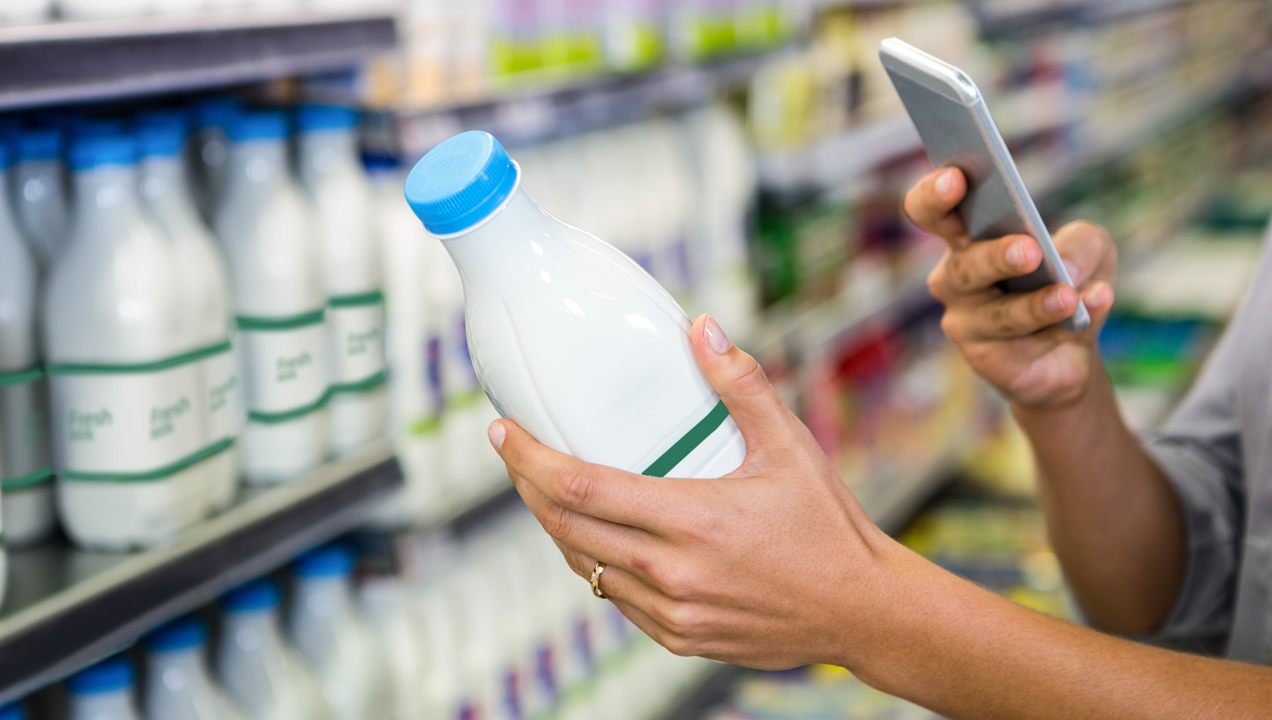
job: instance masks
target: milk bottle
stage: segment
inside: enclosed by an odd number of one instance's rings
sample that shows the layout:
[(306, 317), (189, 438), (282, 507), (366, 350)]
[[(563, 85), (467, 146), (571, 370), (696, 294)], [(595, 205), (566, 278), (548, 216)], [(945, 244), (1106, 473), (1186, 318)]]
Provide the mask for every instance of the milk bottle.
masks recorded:
[(125, 657), (118, 655), (94, 665), (72, 676), (66, 683), (69, 699), (68, 720), (140, 720), (132, 696), (135, 673), (131, 662)]
[(351, 551), (343, 545), (327, 545), (302, 555), (293, 565), (295, 584), (289, 623), (291, 636), (296, 647), (318, 676), (325, 696), (334, 709), (337, 720), (388, 720), (393, 714), (393, 691), (389, 669), (385, 663), (384, 650), (374, 632), (359, 613), (353, 599), (351, 577), (354, 559)]
[(151, 9), (153, 0), (57, 0), (62, 18), (70, 20), (95, 20), (129, 18), (147, 14)]
[(143, 701), (145, 715), (148, 720), (244, 720), (243, 714), (223, 692), (212, 683), (206, 663), (206, 649), (207, 629), (203, 620), (194, 616), (187, 616), (162, 626), (145, 637), (143, 643), (146, 650), (147, 680)]
[(226, 196), (214, 224), (228, 261), (241, 356), (245, 403), (249, 411), (247, 424), (241, 436), (240, 457), (245, 481), (254, 484), (282, 483), (320, 464), (328, 454), (329, 431), (325, 406), (328, 398), (328, 341), (325, 328), (326, 293), (322, 273), (322, 255), (312, 209), (288, 173), (286, 148), (287, 128), (285, 116), (277, 111), (240, 112), (230, 125), (231, 154)]
[(229, 166), (230, 144), (227, 129), (233, 119), (243, 109), (243, 103), (236, 98), (228, 96), (210, 96), (196, 101), (192, 107), (197, 122), (191, 150), (192, 162), (189, 169), (195, 202), (202, 216), (209, 222), (213, 221), (217, 210), (224, 195)]
[(40, 24), (48, 21), (53, 0), (7, 0), (0, 9), (0, 25), (21, 25)]
[(139, 200), (135, 139), (127, 134), (102, 133), (76, 139), (69, 154), (77, 199), (69, 241), (49, 276), (43, 307), (43, 330), (51, 393), (52, 440), (58, 475), (58, 502), (63, 524), (77, 545), (112, 550), (153, 546), (167, 541), (207, 513), (207, 488), (201, 466), (205, 430), (196, 409), (199, 353), (190, 351), (191, 339), (177, 263), (167, 242), (142, 211)]
[(69, 207), (64, 188), (64, 168), (62, 159), (63, 139), (61, 131), (55, 126), (23, 128), (17, 135), (17, 161), (14, 168), (14, 184), (11, 190), (20, 225), (39, 262), (47, 267), (60, 247), (67, 232)]
[(329, 405), (332, 450), (337, 454), (344, 454), (385, 433), (387, 417), (386, 372), (384, 338), (384, 301), (382, 291), (380, 251), (372, 211), (371, 189), (359, 160), (357, 112), (343, 107), (312, 105), (297, 110), (299, 176), (316, 212), (328, 300), (327, 322), (331, 346), (331, 398)]
[(361, 583), (359, 590), (360, 604), (385, 651), (392, 680), (393, 716), (396, 720), (424, 720), (433, 717), (429, 712), (429, 701), (423, 680), (427, 672), (427, 659), (421, 643), (421, 631), (411, 604), (411, 598), (401, 579), (396, 576), (376, 577)]
[(270, 579), (260, 579), (234, 589), (222, 599), (223, 621), (216, 663), (218, 677), (226, 691), (251, 720), (335, 720), (330, 706), (323, 697), (321, 686), (300, 656), (285, 644), (280, 630), (278, 614), (280, 594), (277, 584)]
[(519, 185), (517, 168), (493, 136), (476, 130), (453, 137), (431, 151), (413, 170), (406, 183), (406, 197), (428, 230), (440, 239), (457, 266), (463, 282), (469, 347), (483, 387), (503, 416), (513, 419), (545, 445), (587, 460), (653, 476), (718, 477), (735, 470), (745, 458), (745, 442), (723, 404), (698, 369), (687, 332), (692, 324), (674, 300), (630, 259), (593, 235), (561, 223), (543, 211)]
[(230, 340), (231, 306), (228, 275), (222, 253), (188, 197), (183, 154), (187, 132), (186, 120), (181, 113), (156, 111), (138, 116), (138, 135), (141, 153), (142, 193), (147, 208), (167, 238), (180, 274), (180, 288), (185, 296), (192, 337), (191, 350), (205, 356), (198, 363), (200, 389), (195, 411), (204, 417), (204, 468), (211, 509), (221, 511), (233, 503), (237, 489), (238, 454), (233, 442), (241, 424), (241, 407), (237, 365)]
[(442, 402), (439, 324), (436, 306), (428, 294), (428, 277), (434, 262), (451, 263), (439, 245), (428, 236), (400, 194), (405, 177), (395, 160), (378, 158), (367, 161), (367, 169), (372, 181), (376, 224), (382, 250), (386, 298), (387, 348), (391, 366), (390, 419), (391, 436), (405, 476), (404, 488), (385, 499), (373, 519), (379, 527), (398, 528), (425, 517), (431, 508), (436, 508), (443, 489), (441, 469), (441, 424)]
[(4, 491), (0, 509), (5, 543), (16, 546), (32, 544), (49, 536), (55, 529), (51, 459), (48, 447), (47, 387), (41, 363), (37, 339), (39, 268), (20, 231), (7, 199), (9, 190), (11, 147), (0, 138), (0, 484)]

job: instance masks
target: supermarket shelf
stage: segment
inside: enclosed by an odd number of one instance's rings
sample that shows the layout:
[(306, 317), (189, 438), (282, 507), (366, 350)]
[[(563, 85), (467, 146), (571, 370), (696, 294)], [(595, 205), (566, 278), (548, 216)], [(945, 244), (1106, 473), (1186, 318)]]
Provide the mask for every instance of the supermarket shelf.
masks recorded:
[(862, 126), (816, 143), (809, 147), (798, 151), (779, 151), (763, 153), (757, 157), (757, 170), (761, 187), (768, 191), (779, 192), (795, 191), (809, 187), (830, 188), (848, 181), (892, 160), (920, 151), (922, 147), (918, 133), (908, 118), (897, 118)]
[(0, 110), (111, 99), (258, 81), (282, 76), (348, 68), (396, 44), (395, 20), (387, 14), (356, 14), (303, 11), (277, 12), (237, 12), (79, 22), (59, 22), (27, 27), (0, 28)]
[(222, 514), (189, 530), (170, 546), (132, 554), (89, 553), (58, 544), (10, 552), (9, 593), (4, 617), (0, 617), (0, 704), (14, 700), (125, 647), (144, 632), (172, 618), (207, 604), (232, 586), (274, 570), (307, 549), (349, 530), (361, 523), (375, 502), (402, 483), (402, 476), (387, 441), (350, 458), (334, 461), (290, 484), (263, 491)]
[(1156, 11), (1199, 0), (1078, 0), (1071, 2), (1059, 3), (1043, 8), (1019, 12), (1001, 12), (985, 11), (983, 0), (973, 3), (973, 10), (985, 35), (1000, 36), (1034, 33), (1056, 25), (1096, 25), (1134, 14)]

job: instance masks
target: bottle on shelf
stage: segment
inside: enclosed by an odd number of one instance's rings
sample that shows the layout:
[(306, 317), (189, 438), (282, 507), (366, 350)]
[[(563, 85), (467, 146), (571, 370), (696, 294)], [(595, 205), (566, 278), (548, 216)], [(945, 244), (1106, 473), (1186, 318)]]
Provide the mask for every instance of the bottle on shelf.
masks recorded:
[(0, 500), (0, 524), (5, 544), (12, 546), (31, 545), (47, 538), (57, 529), (53, 493), (52, 464), (48, 443), (47, 385), (42, 366), (38, 340), (40, 268), (24, 238), (8, 199), (12, 147), (0, 137), (0, 307), (7, 309), (0, 313), (0, 486), (3, 490)]
[(406, 197), (431, 234), (438, 236), (457, 266), (463, 282), (468, 337), (477, 374), (500, 414), (512, 419), (549, 447), (598, 463), (655, 476), (718, 477), (737, 469), (745, 458), (745, 441), (720, 400), (700, 372), (687, 335), (691, 323), (677, 304), (638, 264), (598, 238), (550, 217), (520, 187), (517, 167), (492, 135), (475, 130), (451, 138), (429, 152), (414, 168), (406, 183)]
[(191, 148), (192, 160), (189, 169), (194, 198), (200, 213), (207, 222), (212, 223), (224, 196), (229, 169), (230, 147), (228, 128), (236, 114), (243, 111), (243, 102), (231, 96), (216, 95), (199, 99), (192, 104), (196, 127)]
[(427, 659), (420, 642), (422, 632), (412, 607), (410, 594), (402, 579), (394, 576), (373, 577), (361, 583), (359, 589), (359, 603), (385, 651), (385, 656), (392, 680), (393, 716), (396, 720), (425, 720), (431, 717), (423, 678), (427, 677)]
[(294, 645), (316, 673), (337, 720), (390, 720), (394, 711), (392, 677), (385, 661), (385, 652), (373, 630), (362, 616), (354, 601), (351, 580), (354, 559), (352, 551), (346, 546), (333, 544), (320, 547), (301, 556), (292, 566), (295, 582), (289, 622), (290, 632)]
[(58, 504), (63, 525), (76, 544), (96, 549), (117, 550), (160, 545), (208, 513), (206, 475), (199, 463), (205, 431), (193, 401), (198, 397), (198, 353), (192, 353), (186, 304), (179, 288), (179, 270), (168, 243), (142, 210), (139, 196), (135, 137), (109, 132), (76, 138), (68, 155), (77, 197), (69, 240), (47, 280), (42, 326), (51, 392), (52, 437), (58, 478)]
[(231, 149), (225, 198), (217, 214), (215, 228), (228, 261), (242, 363), (245, 403), (249, 412), (239, 451), (245, 481), (254, 485), (283, 483), (320, 464), (327, 457), (330, 439), (328, 417), (329, 345), (325, 327), (326, 287), (323, 280), (321, 247), (312, 209), (290, 175), (287, 159), (287, 122), (284, 114), (275, 110), (237, 113), (230, 126)]
[(42, 24), (49, 21), (53, 4), (52, 0), (7, 0), (0, 8), (0, 26), (6, 25), (13, 26)]
[(133, 699), (133, 690), (135, 674), (131, 661), (121, 655), (117, 655), (100, 662), (72, 676), (66, 683), (69, 699), (68, 720), (141, 720)]
[(187, 117), (178, 111), (154, 111), (138, 115), (138, 136), (141, 159), (141, 189), (146, 206), (167, 239), (178, 267), (180, 291), (185, 295), (192, 343), (189, 350), (204, 356), (198, 361), (199, 391), (194, 410), (204, 417), (204, 465), (209, 503), (212, 511), (221, 511), (232, 505), (238, 490), (238, 454), (234, 442), (242, 423), (238, 367), (230, 336), (232, 319), (229, 280), (221, 249), (201, 219), (189, 197), (183, 155), (188, 133)]
[(245, 716), (212, 681), (207, 665), (207, 627), (203, 620), (194, 616), (187, 616), (171, 622), (153, 631), (142, 640), (146, 651), (147, 677), (143, 699), (144, 714), (148, 720), (244, 720)]
[(359, 157), (358, 135), (359, 113), (349, 108), (324, 105), (305, 105), (296, 110), (299, 178), (316, 214), (328, 300), (327, 324), (330, 337), (331, 397), (328, 405), (333, 453), (343, 455), (385, 434), (388, 411), (385, 351), (385, 319), (379, 239), (375, 229), (371, 189)]
[(68, 20), (85, 21), (132, 18), (148, 14), (152, 8), (153, 0), (55, 0), (61, 18)]
[(65, 169), (62, 158), (63, 148), (63, 134), (62, 129), (50, 123), (20, 129), (17, 134), (17, 157), (14, 169), (12, 195), (21, 227), (39, 262), (46, 268), (51, 265), (66, 236), (68, 229), (69, 206), (64, 187)]
[(251, 720), (336, 720), (331, 707), (323, 696), (322, 687), (305, 662), (284, 640), (280, 627), (279, 613), (280, 591), (273, 579), (259, 579), (234, 589), (221, 599), (222, 615), (219, 649), (216, 658), (217, 675), (225, 690)]

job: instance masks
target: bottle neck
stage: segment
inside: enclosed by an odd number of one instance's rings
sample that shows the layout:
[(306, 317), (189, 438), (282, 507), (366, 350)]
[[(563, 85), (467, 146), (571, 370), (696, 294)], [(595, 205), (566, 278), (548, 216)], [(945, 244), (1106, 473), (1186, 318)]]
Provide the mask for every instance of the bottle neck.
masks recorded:
[(151, 682), (162, 682), (171, 689), (177, 689), (165, 674), (168, 670), (184, 673), (185, 678), (204, 677), (206, 672), (203, 662), (204, 645), (198, 645), (189, 648), (167, 651), (153, 651), (147, 654), (148, 665)]
[(277, 619), (277, 612), (275, 607), (257, 611), (229, 613), (224, 616), (223, 641), (224, 645), (245, 653), (260, 652), (269, 653), (282, 650), (283, 643)]
[(77, 172), (74, 177), (75, 205), (75, 216), (80, 227), (96, 227), (96, 221), (104, 216), (123, 218), (137, 212), (137, 182), (138, 174), (136, 166), (108, 165)]
[(226, 183), (231, 193), (243, 194), (261, 201), (268, 201), (274, 189), (286, 182), (288, 170), (285, 144), (280, 140), (256, 140), (234, 144), (231, 151)]
[(87, 694), (72, 694), (70, 698), (71, 710), (69, 717), (73, 720), (98, 720), (104, 718), (111, 720), (135, 720), (137, 713), (133, 706), (130, 687), (115, 691)]
[(153, 206), (164, 206), (180, 202), (189, 196), (187, 187), (184, 163), (178, 154), (171, 156), (152, 156), (144, 158), (141, 163), (141, 192), (147, 203)]
[(296, 609), (298, 613), (305, 613), (312, 618), (334, 622), (341, 622), (353, 613), (353, 602), (347, 576), (332, 576), (319, 578), (308, 578), (298, 581), (296, 585)]
[(325, 177), (351, 169), (358, 170), (358, 146), (356, 134), (352, 131), (338, 130), (313, 132), (302, 134), (299, 139), (298, 148), (300, 173), (306, 185), (311, 186)]

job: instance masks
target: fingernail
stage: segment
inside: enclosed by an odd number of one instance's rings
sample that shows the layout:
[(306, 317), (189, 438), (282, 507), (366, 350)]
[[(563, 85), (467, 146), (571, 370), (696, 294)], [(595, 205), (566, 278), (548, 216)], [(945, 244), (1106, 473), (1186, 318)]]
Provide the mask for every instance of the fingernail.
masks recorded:
[(1103, 308), (1111, 303), (1111, 289), (1106, 286), (1102, 285), (1091, 292), (1090, 296), (1087, 299), (1087, 303), (1090, 309), (1098, 310)]
[(1064, 287), (1058, 287), (1049, 292), (1044, 300), (1044, 304), (1047, 310), (1055, 315), (1066, 311), (1066, 304), (1064, 298)]
[(1068, 259), (1064, 259), (1063, 262), (1071, 280), (1075, 285), (1079, 284), (1082, 279), (1080, 276), (1080, 270), (1078, 266)]
[(488, 428), (488, 437), (492, 445), (496, 450), (500, 450), (505, 439), (506, 432), (500, 421), (494, 421)]
[(708, 316), (704, 326), (704, 332), (705, 338), (712, 349), (721, 354), (726, 353), (731, 347), (731, 343), (723, 331), (712, 317)]
[(1009, 263), (1012, 267), (1022, 269), (1026, 266), (1025, 243), (1021, 241), (1010, 246), (1006, 256)]
[(953, 170), (947, 170), (937, 177), (934, 188), (939, 195), (943, 196), (949, 193), (952, 187), (953, 179)]

